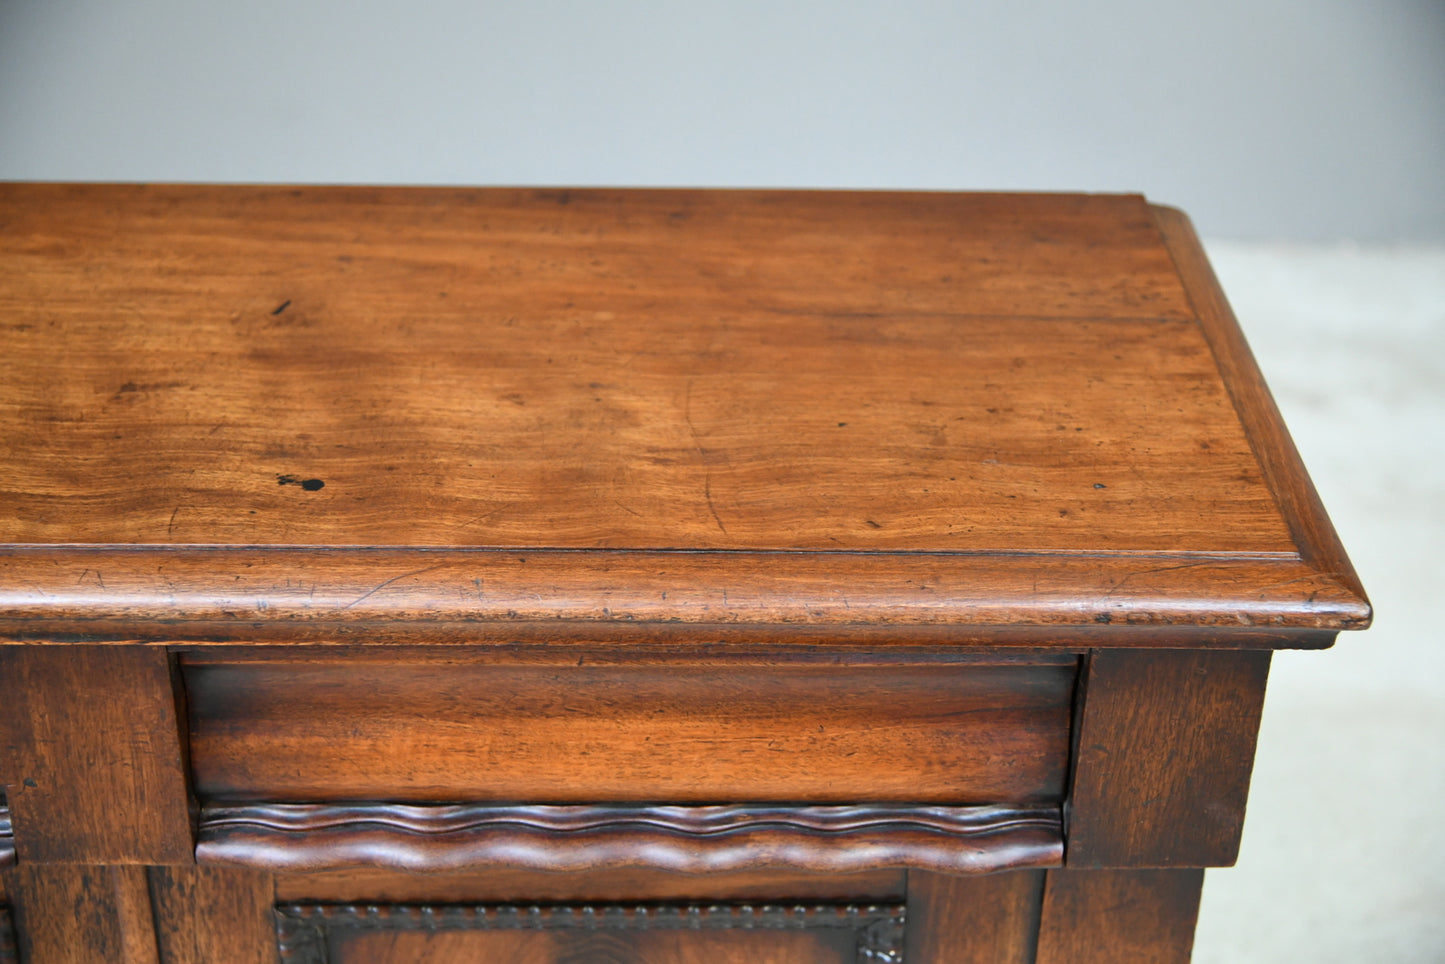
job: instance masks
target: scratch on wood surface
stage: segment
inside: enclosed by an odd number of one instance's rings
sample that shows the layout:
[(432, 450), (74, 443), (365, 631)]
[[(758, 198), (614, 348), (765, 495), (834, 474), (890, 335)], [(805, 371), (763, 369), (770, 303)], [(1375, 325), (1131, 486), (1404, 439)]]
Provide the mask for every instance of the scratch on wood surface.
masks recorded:
[(689, 378), (686, 387), (684, 416), (704, 470), (704, 496), (711, 515), (721, 532), (727, 534), (728, 530), (722, 521), (716, 508), (711, 491), (711, 472), (708, 462), (706, 452), (702, 444), (691, 415), (691, 408), (694, 379)]
[(439, 565), (433, 565), (397, 575), (380, 583), (342, 608), (349, 610), (386, 587), (402, 579), (432, 571), (442, 567)]

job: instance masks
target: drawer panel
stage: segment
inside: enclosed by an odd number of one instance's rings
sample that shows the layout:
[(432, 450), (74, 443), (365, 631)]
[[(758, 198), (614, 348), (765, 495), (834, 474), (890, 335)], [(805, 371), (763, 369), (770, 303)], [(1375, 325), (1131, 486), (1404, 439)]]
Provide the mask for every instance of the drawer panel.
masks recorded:
[(203, 800), (327, 802), (374, 800), (409, 802), (475, 801), (565, 803), (648, 801), (669, 803), (770, 802), (853, 803), (883, 801), (930, 803), (1047, 802), (1063, 799), (1075, 662), (882, 666), (681, 664), (553, 665), (333, 658), (230, 662), (212, 657), (183, 664), (189, 706), (191, 759), (196, 791)]

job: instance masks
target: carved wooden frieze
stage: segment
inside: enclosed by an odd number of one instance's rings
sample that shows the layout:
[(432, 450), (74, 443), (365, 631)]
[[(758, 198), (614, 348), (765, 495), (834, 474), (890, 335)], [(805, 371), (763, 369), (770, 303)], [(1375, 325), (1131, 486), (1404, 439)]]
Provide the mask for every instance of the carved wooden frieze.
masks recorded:
[(664, 931), (690, 931), (811, 932), (845, 940), (857, 964), (899, 964), (903, 961), (904, 907), (900, 905), (806, 905), (802, 906), (740, 905), (525, 906), (327, 905), (281, 905), (275, 911), (281, 964), (346, 964), (340, 957), (333, 961), (333, 949), (344, 947), (348, 940), (369, 932), (544, 932), (569, 935), (585, 941), (589, 934), (643, 935)]
[(268, 804), (245, 806), (206, 806), (201, 813), (197, 862), (282, 871), (308, 871), (367, 866), (418, 872), (446, 872), (485, 867), (561, 872), (635, 867), (690, 874), (781, 868), (838, 874), (904, 867), (956, 875), (1062, 865), (1062, 825), (1059, 807), (813, 806), (456, 806)]

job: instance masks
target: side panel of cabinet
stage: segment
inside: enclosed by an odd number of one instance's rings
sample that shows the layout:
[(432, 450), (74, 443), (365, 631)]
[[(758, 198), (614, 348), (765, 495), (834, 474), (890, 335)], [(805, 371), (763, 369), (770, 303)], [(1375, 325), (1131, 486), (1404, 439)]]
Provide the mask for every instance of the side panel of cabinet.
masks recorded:
[(4, 699), (0, 701), (0, 771), (9, 782), (6, 793), (13, 826), (15, 848), (21, 862), (91, 864), (185, 864), (193, 862), (194, 843), (184, 755), (183, 714), (166, 650), (148, 646), (45, 646), (0, 646), (0, 680), (4, 681)]
[(1073, 787), (1067, 807), (1066, 865), (1073, 868), (1149, 868), (1231, 866), (1237, 858), (1271, 654), (1267, 651), (1097, 650), (1088, 659), (1082, 686), (1082, 710), (1077, 726)]

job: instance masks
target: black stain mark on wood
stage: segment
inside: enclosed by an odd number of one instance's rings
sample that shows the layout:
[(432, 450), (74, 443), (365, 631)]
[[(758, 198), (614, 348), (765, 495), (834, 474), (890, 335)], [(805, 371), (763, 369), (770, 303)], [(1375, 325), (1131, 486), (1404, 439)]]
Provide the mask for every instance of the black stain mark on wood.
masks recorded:
[(141, 394), (180, 388), (189, 388), (194, 387), (179, 381), (145, 383), (129, 382), (125, 383), (118, 388), (111, 399), (118, 399), (123, 395)]
[(291, 475), (277, 475), (278, 485), (297, 485), (306, 491), (317, 491), (323, 488), (325, 484), (323, 480), (314, 478), (310, 479), (302, 479), (297, 476)]
[(282, 303), (271, 312), (272, 316), (277, 316), (283, 313), (292, 303), (290, 298)]

